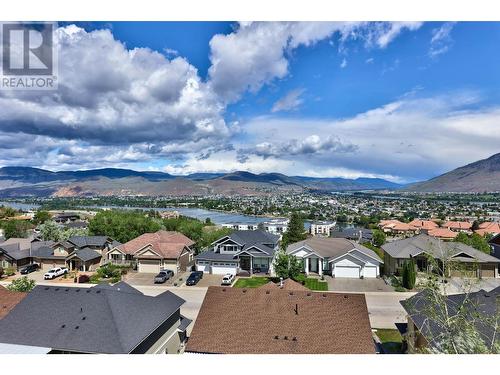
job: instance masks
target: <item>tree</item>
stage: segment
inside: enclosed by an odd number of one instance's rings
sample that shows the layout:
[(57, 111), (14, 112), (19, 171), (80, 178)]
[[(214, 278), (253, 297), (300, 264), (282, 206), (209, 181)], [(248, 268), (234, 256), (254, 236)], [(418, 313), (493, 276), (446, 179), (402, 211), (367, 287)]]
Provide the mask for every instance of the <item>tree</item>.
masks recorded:
[(109, 210), (99, 212), (89, 221), (89, 235), (101, 235), (108, 236), (123, 243), (127, 242), (145, 233), (151, 233), (162, 229), (162, 222), (158, 219), (149, 217), (143, 211), (119, 210)]
[(12, 281), (11, 284), (7, 286), (7, 289), (11, 291), (24, 292), (30, 292), (35, 286), (35, 281), (25, 276), (20, 278), (19, 278)]
[(484, 237), (476, 233), (474, 233), (470, 236), (465, 233), (461, 232), (455, 238), (454, 242), (460, 242), (473, 247), (478, 250), (483, 252), (490, 255), (491, 249), (487, 237)]
[(51, 216), (49, 212), (47, 211), (41, 210), (37, 210), (32, 220), (32, 222), (36, 225), (42, 224), (51, 219)]
[(296, 279), (301, 273), (303, 269), (302, 262), (301, 260), (294, 256), (286, 253), (284, 250), (279, 250), (275, 258), (274, 263), (274, 270), (277, 276), (284, 279), (289, 278)]
[(3, 227), (4, 231), (4, 235), (6, 239), (13, 238), (25, 238), (27, 237), (28, 223), (24, 221), (18, 220), (10, 220), (6, 221)]
[(61, 240), (62, 234), (62, 230), (60, 226), (52, 220), (49, 220), (39, 226), (40, 234), (43, 240), (45, 241), (49, 241), (51, 240), (56, 242)]
[(413, 260), (413, 259), (410, 260), (405, 262), (403, 266), (402, 275), (402, 282), (404, 287), (411, 290), (414, 289), (416, 281), (416, 277), (415, 264)]
[(290, 244), (304, 240), (307, 236), (305, 232), (304, 224), (303, 220), (299, 214), (294, 212), (291, 216), (288, 226), (287, 231), (283, 234), (282, 241), (282, 248), (285, 249)]
[(386, 236), (384, 232), (380, 230), (373, 230), (372, 235), (373, 233), (373, 244), (378, 247), (380, 247), (385, 244), (386, 240)]

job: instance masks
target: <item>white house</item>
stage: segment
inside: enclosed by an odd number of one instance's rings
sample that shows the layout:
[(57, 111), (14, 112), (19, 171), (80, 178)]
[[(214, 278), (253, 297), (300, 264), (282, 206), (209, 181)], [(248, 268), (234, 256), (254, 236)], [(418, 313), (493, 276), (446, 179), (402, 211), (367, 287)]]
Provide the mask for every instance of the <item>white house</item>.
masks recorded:
[(326, 237), (330, 236), (330, 235), (334, 228), (336, 224), (336, 222), (328, 222), (323, 221), (319, 222), (315, 222), (311, 223), (311, 225), (309, 231), (313, 236), (326, 236)]
[(380, 274), (380, 264), (384, 263), (373, 250), (369, 249), (358, 243), (344, 238), (314, 237), (289, 245), (286, 252), (303, 260), (305, 274), (314, 273), (321, 275), (328, 274), (334, 277), (351, 278), (377, 278)]

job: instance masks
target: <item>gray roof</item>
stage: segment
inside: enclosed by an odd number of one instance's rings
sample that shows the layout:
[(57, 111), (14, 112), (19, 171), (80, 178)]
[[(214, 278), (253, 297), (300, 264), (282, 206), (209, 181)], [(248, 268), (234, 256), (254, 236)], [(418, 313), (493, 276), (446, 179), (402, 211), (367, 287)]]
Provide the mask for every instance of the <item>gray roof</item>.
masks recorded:
[(94, 259), (101, 258), (101, 254), (100, 254), (94, 250), (87, 247), (84, 248), (80, 249), (78, 249), (68, 256), (71, 257), (76, 257), (80, 259), (85, 262), (86, 261), (92, 260)]
[[(484, 341), (491, 343), (494, 333), (494, 319), (490, 323), (487, 319), (492, 319), (496, 316), (498, 320), (496, 324), (500, 324), (500, 313), (497, 299), (500, 298), (500, 286), (489, 292), (482, 290), (472, 293), (451, 295), (447, 296), (445, 301), (448, 313), (445, 315), (443, 307), (432, 304), (433, 299), (429, 290), (422, 291), (406, 300), (400, 302), (418, 329), (427, 340), (432, 348), (439, 344), (440, 338), (450, 327), (444, 324), (445, 317), (455, 317), (460, 310), (465, 311), (470, 320), (475, 322), (475, 326)], [(500, 345), (500, 336), (497, 335), (496, 339)], [(457, 325), (455, 329), (464, 329)], [(451, 329), (455, 328), (451, 325)]]
[(200, 253), (196, 256), (195, 257), (196, 260), (203, 260), (224, 261), (236, 261), (235, 257), (234, 259), (234, 254), (225, 254), (217, 253), (212, 250), (211, 250)]
[(331, 237), (338, 238), (345, 238), (354, 240), (358, 240), (359, 238), (359, 232), (361, 231), (362, 236), (362, 240), (369, 241), (371, 241), (373, 237), (373, 233), (372, 230), (363, 228), (346, 228), (341, 231), (335, 231), (331, 233)]
[(425, 253), (437, 259), (449, 258), (459, 256), (456, 260), (460, 260), (460, 255), (464, 254), (469, 257), (473, 258), (477, 261), (482, 263), (489, 262), (499, 263), (500, 259), (494, 257), (475, 249), (472, 247), (459, 242), (446, 242), (425, 234), (420, 234), (416, 236), (400, 240), (387, 243), (382, 246), (382, 249), (394, 258), (408, 259), (422, 253)]
[(321, 257), (326, 258), (337, 258), (355, 249), (367, 256), (375, 259), (382, 263), (384, 263), (377, 254), (372, 250), (354, 241), (343, 238), (321, 237), (310, 237), (305, 240), (292, 244), (287, 247), (287, 253), (291, 253), (304, 246), (310, 248), (315, 253)]
[(148, 296), (138, 293), (99, 286), (89, 288), (46, 286), (38, 285), (5, 317), (0, 322), (0, 343), (47, 347), (64, 351), (94, 353), (130, 353), (172, 315), (178, 313), (181, 306), (185, 301), (168, 290), (155, 297)]
[(81, 248), (89, 246), (95, 246), (104, 247), (109, 240), (109, 237), (105, 236), (73, 236), (68, 239), (68, 243), (69, 242), (75, 245), (76, 247)]
[(238, 230), (240, 231), (235, 231), (231, 233), (228, 237), (237, 243), (250, 245), (251, 244), (271, 244), (275, 246), (279, 241), (279, 235), (274, 235), (268, 232), (261, 230)]
[(13, 244), (6, 245), (0, 244), (0, 254), (3, 253), (7, 255), (9, 257), (15, 260), (18, 260), (31, 257), (30, 256), (30, 250), (28, 249), (21, 249), (19, 245), (20, 244), (12, 243)]

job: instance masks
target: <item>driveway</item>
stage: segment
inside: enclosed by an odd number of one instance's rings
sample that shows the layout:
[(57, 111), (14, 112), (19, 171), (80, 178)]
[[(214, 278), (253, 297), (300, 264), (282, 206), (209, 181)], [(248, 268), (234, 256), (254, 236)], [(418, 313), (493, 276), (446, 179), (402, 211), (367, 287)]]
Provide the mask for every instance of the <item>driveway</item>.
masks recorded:
[(195, 285), (198, 287), (220, 286), (221, 286), (222, 279), (224, 275), (216, 275), (208, 274), (204, 273), (203, 278)]
[(179, 285), (183, 284), (188, 276), (189, 276), (189, 272), (181, 272), (177, 274), (173, 277), (162, 284), (155, 284), (154, 281), (155, 273), (146, 273), (132, 272), (128, 272), (126, 276), (122, 280), (126, 282), (135, 287), (138, 286), (172, 286), (176, 283)]
[(329, 290), (339, 292), (357, 292), (361, 293), (370, 292), (395, 292), (392, 286), (388, 285), (380, 278), (367, 278), (363, 279), (351, 278), (334, 278), (330, 276), (325, 276), (325, 280), (327, 281)]

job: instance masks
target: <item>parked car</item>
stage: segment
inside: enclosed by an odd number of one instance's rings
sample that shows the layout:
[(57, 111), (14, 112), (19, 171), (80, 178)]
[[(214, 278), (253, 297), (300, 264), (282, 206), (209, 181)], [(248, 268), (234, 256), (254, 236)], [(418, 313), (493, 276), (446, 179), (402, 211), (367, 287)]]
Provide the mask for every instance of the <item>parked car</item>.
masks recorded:
[(235, 278), (236, 277), (232, 274), (226, 274), (223, 278), (221, 284), (222, 285), (232, 285), (233, 282)]
[(186, 285), (189, 286), (196, 285), (203, 276), (203, 272), (199, 271), (194, 271), (196, 272), (192, 272), (186, 281)]
[(154, 283), (164, 283), (172, 277), (174, 276), (174, 272), (171, 270), (162, 270), (155, 276), (154, 281)]
[(24, 275), (28, 274), (37, 270), (38, 270), (39, 266), (38, 264), (30, 264), (21, 269), (20, 273)]
[(44, 274), (44, 279), (46, 280), (50, 280), (68, 273), (68, 269), (64, 267), (57, 267), (52, 269), (51, 269)]

